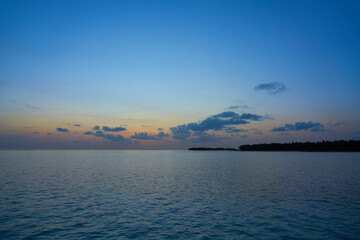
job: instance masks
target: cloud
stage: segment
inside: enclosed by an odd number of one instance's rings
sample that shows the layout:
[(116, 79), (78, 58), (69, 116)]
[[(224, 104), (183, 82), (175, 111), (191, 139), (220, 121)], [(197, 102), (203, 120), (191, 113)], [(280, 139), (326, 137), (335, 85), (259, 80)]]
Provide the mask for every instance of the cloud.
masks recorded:
[(132, 143), (132, 141), (130, 139), (126, 138), (121, 135), (107, 134), (103, 135), (105, 136), (100, 136), (103, 137), (105, 139), (106, 139), (112, 142), (130, 143)]
[(203, 120), (195, 123), (191, 123), (180, 125), (170, 128), (174, 139), (184, 140), (192, 136), (201, 136), (195, 133), (210, 131), (210, 130), (217, 131), (226, 130), (230, 131), (236, 128), (232, 128), (229, 126), (242, 125), (248, 124), (252, 121), (258, 121), (267, 119), (267, 117), (261, 116), (256, 114), (246, 113), (240, 114), (230, 111), (226, 111), (224, 112), (210, 116)]
[(255, 87), (254, 89), (258, 91), (264, 91), (268, 94), (272, 95), (280, 93), (286, 90), (287, 90), (286, 85), (284, 83), (278, 82), (271, 82), (269, 83), (263, 83), (256, 86)]
[(250, 136), (246, 135), (243, 135), (239, 137), (243, 138), (248, 138)]
[(93, 135), (97, 137), (104, 137), (105, 135), (102, 131), (98, 130), (100, 131), (96, 131)]
[(52, 133), (51, 132), (47, 132), (46, 135), (52, 135)]
[(92, 130), (100, 130), (100, 127), (97, 125), (93, 127)]
[(249, 130), (254, 132), (252, 133), (254, 134), (261, 135), (264, 133), (262, 131), (255, 128), (253, 128)]
[(226, 109), (233, 110), (238, 109), (243, 108), (241, 109), (246, 109), (249, 107), (246, 105), (233, 105), (235, 106), (230, 106)]
[(41, 110), (41, 108), (39, 107), (34, 106), (27, 104), (23, 104), (23, 106), (29, 109), (36, 110)]
[(57, 128), (55, 129), (59, 132), (70, 132), (68, 129), (64, 128)]
[(235, 127), (227, 127), (226, 129), (225, 127), (225, 131), (228, 133), (243, 133), (248, 131), (248, 130), (233, 128)]
[(234, 112), (229, 111), (218, 114), (209, 117), (204, 120), (197, 123), (190, 123), (186, 125), (187, 129), (193, 131), (200, 131), (205, 132), (203, 131), (213, 130), (217, 131), (222, 129), (229, 125), (241, 125), (250, 123), (250, 121), (259, 121), (262, 117), (259, 115), (248, 113), (244, 113), (240, 115)]
[(329, 122), (325, 124), (331, 127), (337, 127), (347, 124), (344, 122), (339, 122), (333, 123)]
[(158, 128), (159, 131), (162, 131), (164, 129), (162, 128)]
[(197, 132), (192, 135), (196, 137), (193, 137), (189, 139), (192, 142), (216, 142), (224, 138), (217, 136), (213, 134), (209, 134), (205, 132)]
[(310, 121), (311, 122), (297, 122), (294, 124), (285, 124), (284, 126), (280, 127), (276, 127), (271, 130), (272, 132), (276, 132), (295, 131), (300, 131), (304, 130), (305, 131), (318, 132), (322, 132), (326, 131), (324, 126), (323, 124)]
[(146, 132), (139, 132), (141, 133), (136, 133), (129, 138), (140, 140), (161, 140), (165, 137), (170, 137), (170, 135), (163, 132), (159, 132), (158, 134), (150, 134)]
[(111, 142), (124, 143), (129, 144), (127, 143), (132, 143), (132, 140), (124, 137), (125, 136), (120, 135), (110, 134), (104, 134), (101, 130), (100, 132), (99, 130), (94, 133), (90, 131), (85, 132), (84, 135), (92, 135), (96, 137), (100, 137), (110, 141)]
[(179, 125), (176, 127), (174, 127), (170, 128), (170, 130), (174, 139), (184, 140), (191, 136), (191, 132), (187, 129), (187, 125), (185, 124), (183, 125)]
[(128, 130), (125, 128), (120, 126), (118, 127), (113, 127), (103, 126), (102, 129), (103, 131), (108, 132), (116, 132)]
[(275, 132), (282, 132), (287, 131), (289, 130), (284, 127), (275, 127), (270, 131)]
[(82, 125), (80, 124), (75, 124), (72, 126), (80, 127)]
[(32, 134), (39, 134), (39, 132), (32, 132)]
[(24, 103), (26, 104), (19, 103), (15, 101), (10, 101), (13, 103), (17, 105), (22, 106), (29, 109), (34, 110), (40, 110), (43, 108), (38, 107), (28, 104)]
[(170, 135), (165, 133), (165, 132), (162, 131), (158, 133), (157, 136), (161, 138), (166, 137), (170, 137)]
[(263, 134), (263, 132), (259, 130), (258, 130), (254, 132), (254, 134), (261, 135)]

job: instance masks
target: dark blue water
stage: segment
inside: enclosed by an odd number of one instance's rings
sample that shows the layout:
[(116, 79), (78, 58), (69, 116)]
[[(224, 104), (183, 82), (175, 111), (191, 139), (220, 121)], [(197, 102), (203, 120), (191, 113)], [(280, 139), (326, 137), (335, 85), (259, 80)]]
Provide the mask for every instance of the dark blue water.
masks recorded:
[(360, 153), (243, 152), (144, 151), (0, 151), (0, 239), (81, 239), (85, 238), (116, 239), (235, 239), (244, 238), (267, 239), (360, 239)]

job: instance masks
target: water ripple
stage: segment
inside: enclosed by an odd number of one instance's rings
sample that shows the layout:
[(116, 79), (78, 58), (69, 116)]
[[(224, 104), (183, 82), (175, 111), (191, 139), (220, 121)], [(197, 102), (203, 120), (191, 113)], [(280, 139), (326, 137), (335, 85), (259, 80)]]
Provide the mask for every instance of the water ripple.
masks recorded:
[(160, 151), (2, 151), (0, 155), (0, 239), (193, 239), (238, 239), (245, 238), (268, 239), (357, 239), (360, 234), (360, 155), (356, 153), (267, 153)]

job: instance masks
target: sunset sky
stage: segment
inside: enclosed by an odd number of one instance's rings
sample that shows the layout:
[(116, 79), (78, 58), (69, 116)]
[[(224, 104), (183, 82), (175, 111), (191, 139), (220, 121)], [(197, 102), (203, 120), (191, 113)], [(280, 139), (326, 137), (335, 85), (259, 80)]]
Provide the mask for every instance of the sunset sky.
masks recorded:
[(243, 144), (278, 142), (360, 139), (360, 1), (144, 1), (30, 1), (2, 0), (0, 7), (0, 149), (185, 149), (193, 146), (220, 147), (237, 147)]

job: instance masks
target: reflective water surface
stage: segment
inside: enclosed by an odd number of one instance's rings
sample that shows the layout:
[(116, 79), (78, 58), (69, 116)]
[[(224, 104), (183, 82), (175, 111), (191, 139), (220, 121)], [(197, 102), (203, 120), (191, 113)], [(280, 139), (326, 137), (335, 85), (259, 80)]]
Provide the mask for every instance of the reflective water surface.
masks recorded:
[(0, 239), (76, 239), (89, 238), (112, 239), (235, 239), (244, 238), (269, 239), (359, 239), (360, 233), (360, 153), (312, 153), (290, 152), (225, 152), (159, 151), (40, 151), (0, 151)]

